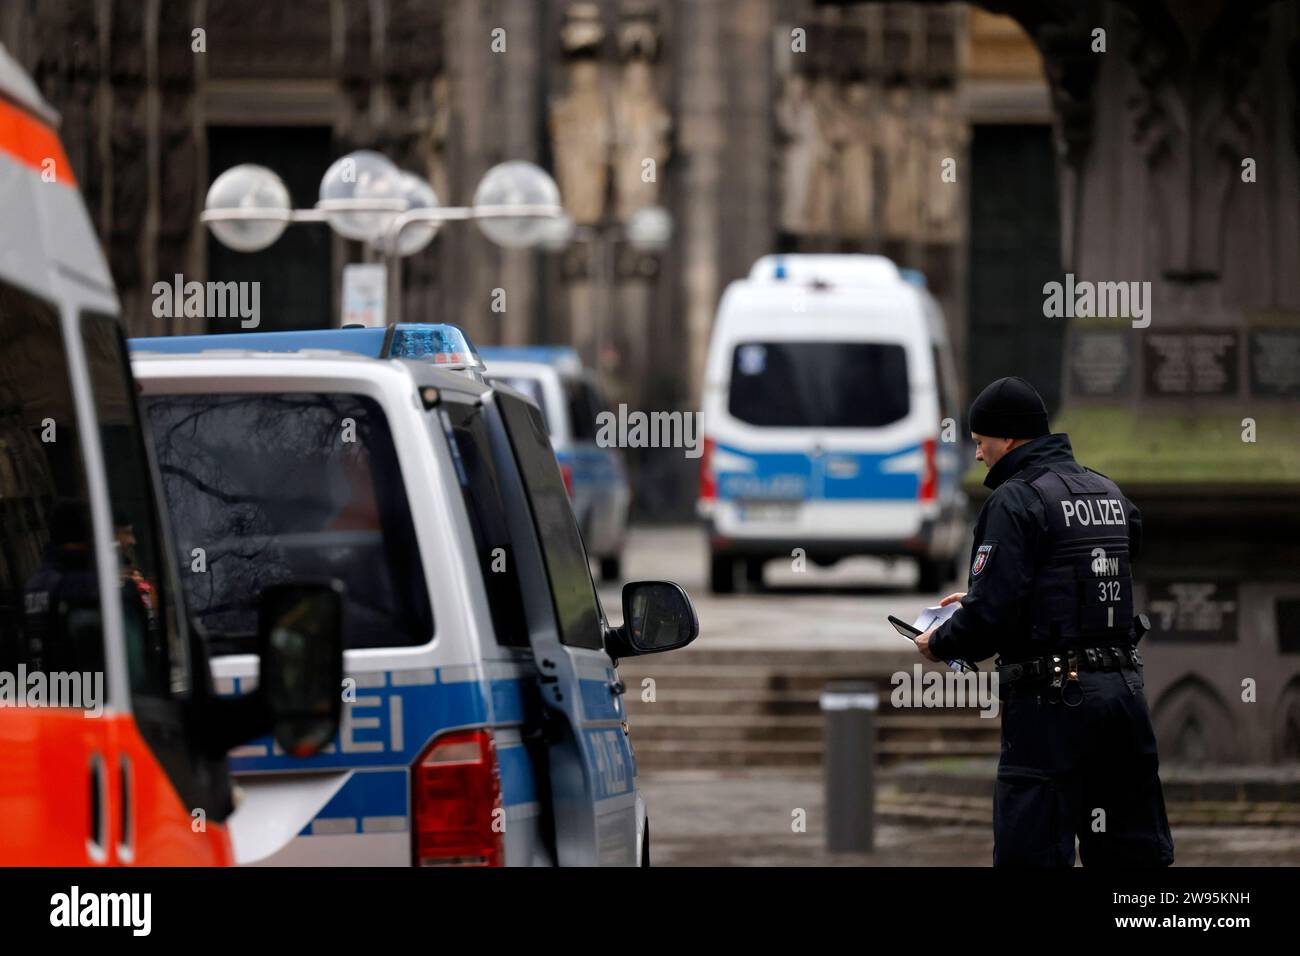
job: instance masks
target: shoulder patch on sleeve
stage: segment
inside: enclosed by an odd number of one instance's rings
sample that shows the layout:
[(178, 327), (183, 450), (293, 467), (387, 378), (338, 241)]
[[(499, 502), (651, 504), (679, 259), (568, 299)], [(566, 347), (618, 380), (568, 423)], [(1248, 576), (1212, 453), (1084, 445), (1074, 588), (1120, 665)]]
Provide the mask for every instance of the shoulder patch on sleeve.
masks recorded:
[(977, 549), (974, 561), (971, 568), (971, 574), (972, 578), (979, 576), (986, 568), (992, 559), (993, 553), (996, 547), (995, 543), (980, 545)]

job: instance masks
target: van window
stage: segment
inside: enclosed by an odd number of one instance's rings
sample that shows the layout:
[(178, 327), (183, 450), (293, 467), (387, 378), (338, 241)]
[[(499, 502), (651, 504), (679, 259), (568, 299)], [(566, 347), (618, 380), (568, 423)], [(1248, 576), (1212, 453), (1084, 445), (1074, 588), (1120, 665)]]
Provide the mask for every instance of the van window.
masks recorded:
[(129, 672), (133, 693), (165, 698), (189, 693), (188, 655), (176, 623), (175, 612), (165, 585), (155, 499), (133, 383), (126, 357), (126, 349), (117, 320), (105, 315), (83, 314), (81, 326), (105, 463), (117, 554)]
[(556, 460), (538, 411), (535, 407), (503, 393), (496, 393), (510, 441), (519, 464), (538, 537), (541, 543), (561, 641), (567, 645), (595, 649), (603, 649), (601, 623), (588, 560)]
[(432, 614), (406, 492), (387, 420), (377, 401), (363, 395), (331, 393), (229, 394), (154, 395), (146, 400), (150, 428), (162, 474), (188, 609), (206, 631), (214, 654), (245, 653), (255, 650), (258, 593), (267, 585), (294, 580), (338, 579), (345, 585), (344, 631), (348, 648), (420, 645), (432, 639)]
[(741, 422), (763, 427), (826, 428), (873, 428), (890, 424), (907, 416), (910, 407), (905, 349), (901, 345), (859, 342), (779, 341), (737, 343), (733, 355), (728, 406), (730, 414)]
[(543, 409), (548, 427), (548, 431), (553, 430), (550, 426), (554, 413), (548, 406), (544, 398), (542, 383), (538, 378), (524, 376), (487, 376), (487, 381), (491, 384), (502, 384), (527, 396)]
[(86, 470), (81, 455), (78, 425), (58, 312), (52, 305), (0, 282), (0, 669), (13, 673), (21, 663), (30, 671), (102, 673), (105, 667), (99, 585)]
[(502, 645), (526, 648), (530, 645), (519, 580), (496, 465), (492, 455), (487, 424), (481, 405), (448, 401), (439, 406), (439, 417), (447, 435), (470, 520), (497, 641)]
[(564, 379), (564, 387), (569, 417), (571, 434), (574, 441), (587, 442), (595, 442), (597, 434), (597, 415), (603, 408), (604, 402), (589, 383), (581, 379)]

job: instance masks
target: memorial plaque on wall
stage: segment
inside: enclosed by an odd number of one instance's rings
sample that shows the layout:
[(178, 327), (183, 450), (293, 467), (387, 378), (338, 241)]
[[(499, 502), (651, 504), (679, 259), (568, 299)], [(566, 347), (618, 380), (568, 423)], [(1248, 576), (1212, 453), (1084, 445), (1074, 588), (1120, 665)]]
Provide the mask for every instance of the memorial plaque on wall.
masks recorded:
[(1122, 331), (1075, 331), (1072, 336), (1069, 363), (1073, 393), (1082, 396), (1109, 396), (1124, 395), (1129, 392), (1132, 377), (1133, 349), (1131, 333)]
[(1264, 397), (1300, 398), (1300, 330), (1274, 329), (1258, 329), (1249, 333), (1249, 352), (1250, 388), (1253, 395)]
[(1143, 333), (1146, 395), (1153, 396), (1210, 395), (1229, 395), (1237, 392), (1238, 334), (1234, 330), (1177, 332)]
[(1182, 580), (1177, 581), (1149, 582), (1147, 590), (1147, 603), (1145, 609), (1152, 625), (1147, 640), (1213, 642), (1232, 642), (1238, 639), (1238, 596), (1236, 583)]

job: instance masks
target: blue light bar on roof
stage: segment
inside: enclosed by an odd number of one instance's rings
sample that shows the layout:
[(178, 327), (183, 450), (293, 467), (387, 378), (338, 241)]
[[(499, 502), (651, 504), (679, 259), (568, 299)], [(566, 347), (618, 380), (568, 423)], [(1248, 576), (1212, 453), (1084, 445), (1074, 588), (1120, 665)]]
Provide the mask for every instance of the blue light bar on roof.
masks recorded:
[(427, 361), (450, 369), (482, 370), (483, 363), (468, 337), (458, 328), (449, 324), (403, 323), (385, 328), (352, 328), (275, 332), (251, 332), (182, 336), (134, 338), (127, 343), (133, 352), (157, 352), (175, 354), (193, 354), (216, 350), (236, 350), (266, 352), (296, 352), (306, 350), (328, 350), (349, 352), (375, 358), (398, 358)]
[(477, 351), (464, 332), (455, 326), (444, 324), (403, 324), (393, 326), (393, 333), (386, 357), (429, 361), (437, 365), (460, 369), (483, 370), (484, 364)]

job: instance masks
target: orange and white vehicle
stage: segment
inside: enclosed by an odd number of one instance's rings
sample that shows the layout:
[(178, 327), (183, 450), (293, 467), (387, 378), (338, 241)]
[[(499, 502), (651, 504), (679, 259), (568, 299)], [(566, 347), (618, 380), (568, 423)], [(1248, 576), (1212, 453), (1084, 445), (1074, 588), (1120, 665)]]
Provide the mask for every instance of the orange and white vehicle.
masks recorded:
[(0, 865), (208, 865), (232, 862), (229, 820), (236, 807), (224, 756), (229, 748), (270, 730), (289, 753), (311, 753), (332, 739), (339, 714), (342, 656), (335, 582), (288, 583), (263, 591), (260, 612), (261, 685), (248, 702), (215, 697), (203, 647), (186, 621), (171, 561), (164, 559), (167, 536), (157, 494), (156, 468), (144, 438), (112, 280), (57, 133), (57, 117), (16, 62), (0, 49)]

